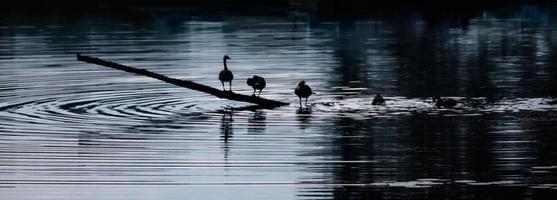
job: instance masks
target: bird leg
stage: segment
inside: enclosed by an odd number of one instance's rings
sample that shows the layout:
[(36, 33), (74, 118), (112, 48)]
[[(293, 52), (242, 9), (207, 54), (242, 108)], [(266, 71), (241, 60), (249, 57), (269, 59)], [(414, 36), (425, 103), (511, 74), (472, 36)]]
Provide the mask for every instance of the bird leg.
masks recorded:
[(230, 80), (229, 85), (230, 92), (232, 92), (231, 85), (232, 80), (231, 82)]
[(221, 81), (223, 89), (223, 91), (227, 91), (225, 89), (224, 83), (225, 82)]
[(307, 96), (305, 102), (306, 108), (308, 105), (307, 104), (308, 100)]
[(259, 98), (262, 90), (263, 89), (260, 89), (259, 92), (258, 96)]
[(301, 97), (299, 97), (299, 100), (300, 108), (302, 108)]
[(252, 96), (255, 96), (256, 90), (257, 89), (253, 88), (253, 92)]

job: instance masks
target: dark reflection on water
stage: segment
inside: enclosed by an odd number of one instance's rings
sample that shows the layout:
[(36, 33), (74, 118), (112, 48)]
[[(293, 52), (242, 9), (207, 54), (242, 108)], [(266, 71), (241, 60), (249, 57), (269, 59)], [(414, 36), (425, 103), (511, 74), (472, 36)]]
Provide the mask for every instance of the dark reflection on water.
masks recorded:
[(221, 140), (223, 143), (223, 148), (225, 152), (223, 156), (228, 157), (229, 149), (229, 143), (233, 136), (233, 129), (232, 124), (233, 120), (232, 116), (232, 112), (228, 113), (226, 113), (222, 116), (220, 128), (221, 132)]
[[(159, 12), (114, 16), (91, 13), (70, 17), (64, 15), (28, 16), (17, 14), (2, 15), (0, 21), (0, 196), (7, 199), (26, 199), (30, 193), (44, 199), (219, 199), (224, 196), (235, 199), (552, 199), (557, 188), (556, 108), (550, 97), (557, 96), (556, 40), (557, 26), (556, 8), (551, 6), (512, 6), (450, 15), (413, 10), (395, 14), (372, 14), (366, 17), (324, 18), (301, 13), (267, 16), (211, 15)], [(76, 51), (217, 87), (222, 55), (231, 55), (230, 67), (235, 77), (234, 91), (251, 95), (251, 88), (242, 83), (255, 74), (264, 76), (268, 83), (262, 97), (290, 102), (289, 106), (270, 109), (229, 101), (110, 69), (74, 61)], [(309, 109), (300, 109), (293, 89), (303, 79), (317, 92), (309, 100)], [(452, 109), (435, 109), (431, 103), (432, 95), (450, 96), (462, 102)], [(372, 106), (371, 101), (375, 93), (381, 93), (387, 100), (387, 106)]]
[(305, 129), (309, 127), (311, 122), (311, 108), (299, 108), (296, 112), (296, 119), (297, 119), (299, 123), (299, 127), (302, 129)]
[(254, 110), (251, 115), (248, 119), (248, 133), (251, 134), (258, 134), (263, 133), (265, 132), (265, 128), (266, 114), (264, 110)]
[[(326, 182), (360, 184), (355, 186), (325, 188), (319, 187), (304, 189), (301, 196), (318, 195), (326, 191), (338, 199), (361, 199), (376, 198), (399, 199), (463, 198), (494, 198), (498, 199), (513, 198), (528, 198), (535, 191), (535, 197), (544, 197), (548, 191), (539, 191), (537, 187), (547, 181), (555, 182), (554, 169), (547, 171), (538, 171), (536, 166), (547, 165), (554, 162), (547, 156), (536, 155), (542, 152), (551, 152), (555, 150), (538, 149), (537, 144), (548, 139), (545, 131), (534, 129), (540, 121), (553, 121), (557, 118), (539, 113), (533, 113), (526, 116), (508, 116), (490, 115), (477, 117), (461, 118), (423, 115), (416, 115), (392, 119), (376, 119), (363, 121), (346, 118), (334, 120), (324, 135), (331, 137), (326, 150), (316, 150), (315, 154), (326, 151), (331, 160), (362, 161), (347, 163), (337, 166), (331, 165), (323, 166), (317, 169), (325, 174)], [(324, 141), (316, 141), (314, 145), (320, 144)]]

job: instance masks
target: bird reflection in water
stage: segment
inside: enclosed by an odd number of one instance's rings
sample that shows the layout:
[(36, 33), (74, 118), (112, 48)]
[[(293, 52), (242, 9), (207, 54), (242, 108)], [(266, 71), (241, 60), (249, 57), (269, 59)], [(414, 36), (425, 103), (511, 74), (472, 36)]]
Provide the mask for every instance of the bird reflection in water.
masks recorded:
[(312, 111), (311, 108), (299, 108), (296, 112), (296, 118), (299, 122), (299, 125), (301, 129), (305, 129), (308, 127), (309, 127), (311, 120), (310, 121)]
[(260, 110), (254, 110), (250, 117), (248, 119), (248, 134), (258, 134), (264, 132), (265, 128), (266, 115), (264, 111)]
[(94, 145), (94, 140), (101, 135), (97, 132), (91, 131), (83, 131), (85, 132), (80, 132), (78, 135), (78, 145), (81, 147), (86, 147), (92, 145)]
[(228, 159), (229, 147), (229, 142), (233, 134), (233, 130), (232, 123), (233, 122), (232, 111), (224, 113), (221, 119), (220, 131), (221, 135), (221, 140), (223, 144), (224, 155), (226, 159), (227, 157)]

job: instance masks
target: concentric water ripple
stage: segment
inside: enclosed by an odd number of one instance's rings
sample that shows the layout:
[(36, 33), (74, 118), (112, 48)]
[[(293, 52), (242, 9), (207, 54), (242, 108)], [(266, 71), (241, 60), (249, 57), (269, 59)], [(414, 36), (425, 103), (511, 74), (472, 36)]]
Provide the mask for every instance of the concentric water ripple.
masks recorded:
[(71, 94), (32, 101), (20, 102), (4, 102), (0, 108), (3, 112), (3, 116), (9, 117), (12, 120), (22, 123), (83, 123), (89, 120), (111, 120), (123, 118), (127, 120), (137, 120), (159, 118), (178, 113), (199, 112), (207, 108), (197, 106), (198, 100), (203, 100), (207, 104), (211, 104), (212, 98), (208, 97), (197, 97), (195, 101), (191, 99), (180, 97), (174, 97), (169, 95), (161, 94), (160, 91), (152, 90), (154, 91), (123, 91), (101, 92), (94, 92), (76, 95)]
[[(236, 110), (247, 105), (240, 103), (235, 107), (230, 105), (223, 107), (223, 101), (209, 95), (197, 94), (187, 97), (169, 93), (162, 90), (152, 89), (154, 90), (128, 91), (109, 91), (82, 93), (77, 95), (67, 94), (33, 101), (19, 102), (3, 102), (0, 108), (3, 112), (3, 116), (9, 117), (13, 122), (42, 124), (63, 123), (85, 123), (92, 120), (104, 120), (108, 121), (121, 119), (130, 120), (145, 120), (162, 119), (185, 113), (208, 113), (223, 110)], [(317, 115), (339, 115), (347, 117), (363, 117), (409, 115), (416, 113), (437, 113), (441, 112), (468, 115), (507, 112), (526, 112), (530, 111), (547, 112), (557, 110), (553, 99), (539, 98), (530, 98), (504, 99), (496, 101), (488, 101), (484, 98), (474, 98), (450, 97), (460, 102), (452, 109), (441, 109), (434, 106), (430, 99), (424, 98), (386, 97), (387, 104), (383, 106), (375, 106), (370, 104), (372, 97), (344, 97), (340, 100), (316, 96), (311, 99), (310, 110)], [(292, 102), (291, 108), (286, 110), (292, 110), (297, 104)]]

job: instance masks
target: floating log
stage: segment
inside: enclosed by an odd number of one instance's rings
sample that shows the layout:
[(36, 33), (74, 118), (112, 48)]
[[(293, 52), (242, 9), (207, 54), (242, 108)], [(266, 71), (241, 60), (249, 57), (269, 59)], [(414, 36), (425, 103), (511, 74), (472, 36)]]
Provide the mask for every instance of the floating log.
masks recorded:
[(259, 105), (263, 107), (275, 107), (287, 105), (289, 103), (266, 99), (254, 96), (250, 96), (236, 93), (229, 91), (225, 91), (201, 84), (197, 83), (187, 80), (183, 80), (172, 78), (156, 73), (143, 69), (127, 66), (93, 57), (77, 54), (77, 60), (85, 62), (99, 65), (128, 72), (153, 78), (178, 86), (210, 94), (219, 98), (223, 98), (236, 101), (247, 102)]

